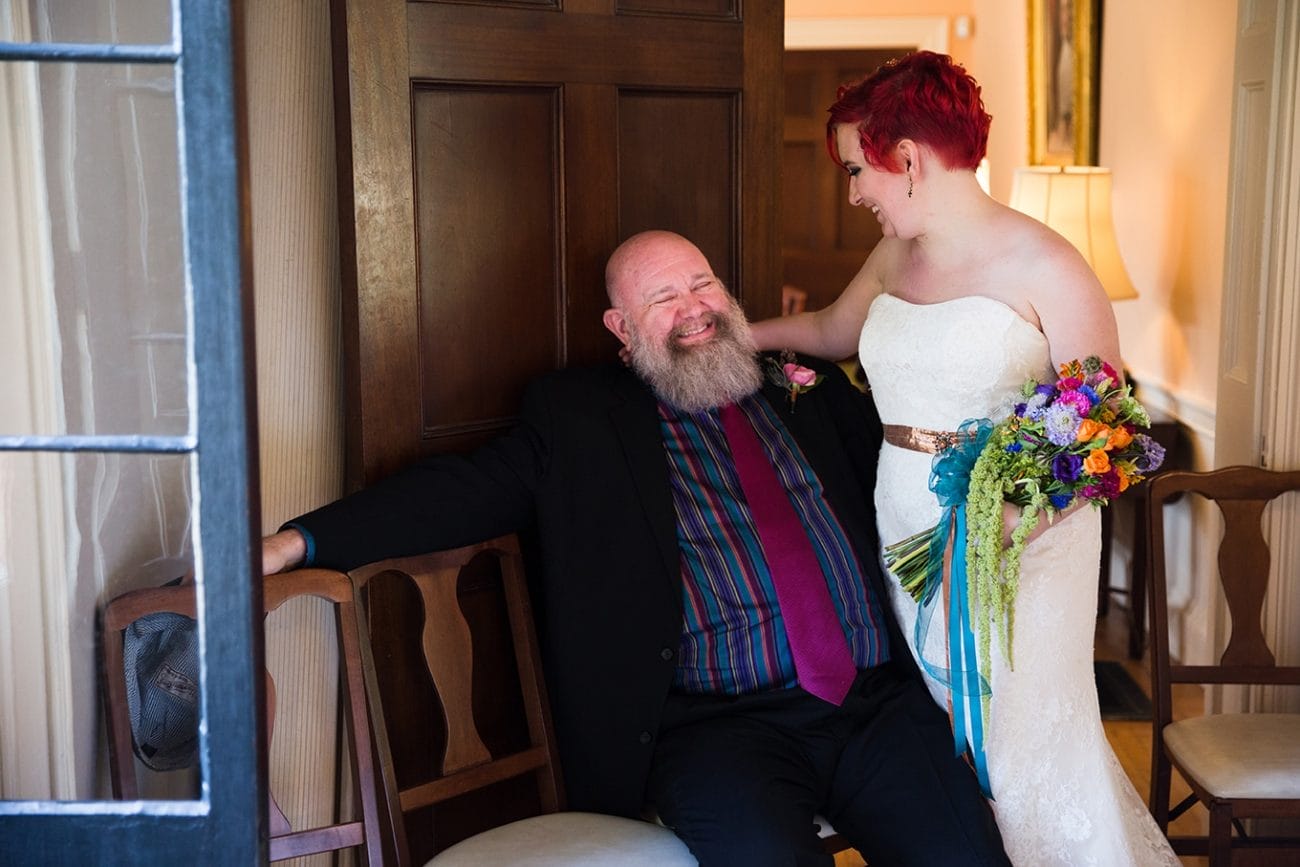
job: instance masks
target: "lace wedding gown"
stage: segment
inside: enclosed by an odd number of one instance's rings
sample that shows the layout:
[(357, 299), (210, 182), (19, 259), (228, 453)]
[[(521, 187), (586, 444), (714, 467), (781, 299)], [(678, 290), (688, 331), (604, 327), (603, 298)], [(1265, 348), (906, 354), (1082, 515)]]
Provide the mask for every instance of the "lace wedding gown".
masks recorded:
[[(985, 743), (996, 817), (1011, 861), (1018, 867), (1081, 865), (1113, 867), (1180, 864), (1113, 754), (1102, 727), (1092, 664), (1100, 545), (1100, 516), (1096, 508), (1082, 507), (1059, 521), (1024, 550), (1016, 609), (1011, 670), (994, 636), (989, 721)], [(931, 305), (917, 305), (884, 294), (874, 301), (861, 335), (860, 356), (883, 422), (950, 432), (971, 417), (998, 421), (1009, 413), (1026, 378), (1044, 379), (1053, 375), (1046, 337), (1009, 307), (986, 296), (969, 296)], [(928, 484), (932, 455), (883, 445), (875, 496), (881, 541), (888, 545), (936, 523), (941, 510)], [(926, 637), (925, 658), (946, 668), (946, 615), (941, 604), (935, 607)], [(892, 602), (911, 646), (918, 606), (891, 578)], [(947, 689), (927, 677), (927, 684), (939, 705), (948, 707)]]

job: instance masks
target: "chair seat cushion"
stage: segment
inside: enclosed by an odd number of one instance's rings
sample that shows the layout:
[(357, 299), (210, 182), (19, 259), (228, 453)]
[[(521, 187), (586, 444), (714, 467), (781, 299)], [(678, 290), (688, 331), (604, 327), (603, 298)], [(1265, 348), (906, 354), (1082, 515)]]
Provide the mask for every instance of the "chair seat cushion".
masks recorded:
[(648, 822), (613, 816), (581, 812), (562, 812), (523, 819), (485, 832), (452, 846), (429, 861), (430, 867), (478, 867), (482, 865), (528, 865), (532, 867), (582, 867), (586, 865), (606, 867), (696, 867), (697, 861), (677, 836), (665, 828)]
[(1300, 714), (1249, 713), (1208, 715), (1173, 722), (1164, 729), (1163, 737), (1170, 756), (1183, 772), (1215, 796), (1225, 798), (1300, 798)]

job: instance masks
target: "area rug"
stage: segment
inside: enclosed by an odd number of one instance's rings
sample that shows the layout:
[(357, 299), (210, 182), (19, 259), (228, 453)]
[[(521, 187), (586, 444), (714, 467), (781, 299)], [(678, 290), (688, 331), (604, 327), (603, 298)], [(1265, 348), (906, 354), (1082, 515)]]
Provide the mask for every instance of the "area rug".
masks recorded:
[(1150, 720), (1152, 715), (1151, 701), (1121, 663), (1113, 661), (1093, 661), (1102, 720), (1124, 721)]

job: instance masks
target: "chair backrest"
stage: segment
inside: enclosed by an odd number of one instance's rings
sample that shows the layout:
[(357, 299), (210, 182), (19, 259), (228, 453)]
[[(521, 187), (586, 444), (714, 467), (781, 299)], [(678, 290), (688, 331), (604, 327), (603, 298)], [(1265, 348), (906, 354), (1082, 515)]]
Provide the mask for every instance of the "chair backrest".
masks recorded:
[[(563, 807), (562, 785), (531, 609), (517, 540), (509, 536), (453, 550), (379, 562), (350, 572), (367, 610), (362, 641), (372, 694), (372, 715), (396, 851), (390, 854), (398, 864), (421, 863), (440, 850), (488, 827), (530, 814), (555, 812)], [(521, 784), (526, 785), (529, 804), (503, 807), (501, 803), (516, 797)], [(435, 810), (412, 814), (436, 804), (454, 818), (440, 822)], [(465, 799), (495, 792), (471, 807)]]
[[(309, 569), (265, 577), (263, 586), (264, 612), (272, 612), (290, 598), (315, 595), (334, 605), (339, 651), (339, 666), (351, 748), (351, 766), (362, 819), (328, 826), (294, 831), (273, 798), (269, 798), (270, 854), (271, 861), (365, 845), (369, 864), (381, 865), (383, 837), (373, 751), (353, 588), (347, 575), (329, 570)], [(137, 590), (118, 596), (106, 606), (102, 621), (103, 673), (112, 790), (116, 798), (133, 799), (139, 797), (124, 668), (123, 631), (142, 616), (166, 611), (195, 618), (195, 587), (189, 584)], [(267, 672), (267, 742), (271, 742), (275, 716), (275, 684)]]
[(781, 315), (789, 316), (804, 312), (807, 302), (807, 292), (797, 287), (787, 284), (782, 287), (782, 304)]
[[(1269, 578), (1270, 551), (1262, 530), (1262, 515), (1268, 503), (1287, 492), (1300, 490), (1300, 471), (1281, 472), (1241, 466), (1205, 472), (1175, 471), (1157, 474), (1149, 480), (1147, 557), (1151, 594), (1152, 641), (1156, 724), (1162, 727), (1171, 721), (1170, 685), (1177, 683), (1218, 684), (1300, 684), (1300, 666), (1278, 666), (1264, 635), (1261, 615)], [(1223, 515), (1224, 531), (1218, 554), (1218, 577), (1230, 614), (1230, 635), (1225, 649), (1217, 665), (1173, 665), (1169, 651), (1167, 597), (1164, 550), (1163, 509), (1165, 501), (1184, 493), (1195, 493), (1216, 503)]]

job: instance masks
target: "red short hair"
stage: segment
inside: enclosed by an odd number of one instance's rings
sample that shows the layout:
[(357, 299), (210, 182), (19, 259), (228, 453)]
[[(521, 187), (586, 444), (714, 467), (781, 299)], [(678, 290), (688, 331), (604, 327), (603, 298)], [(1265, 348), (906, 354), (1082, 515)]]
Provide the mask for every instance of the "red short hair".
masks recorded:
[(977, 82), (947, 55), (928, 51), (918, 51), (887, 63), (861, 81), (839, 87), (835, 103), (828, 108), (827, 144), (831, 157), (840, 165), (834, 130), (841, 125), (853, 125), (857, 128), (865, 159), (874, 167), (902, 172), (891, 151), (898, 142), (906, 137), (929, 146), (948, 168), (976, 168), (986, 152), (991, 116), (985, 111)]

